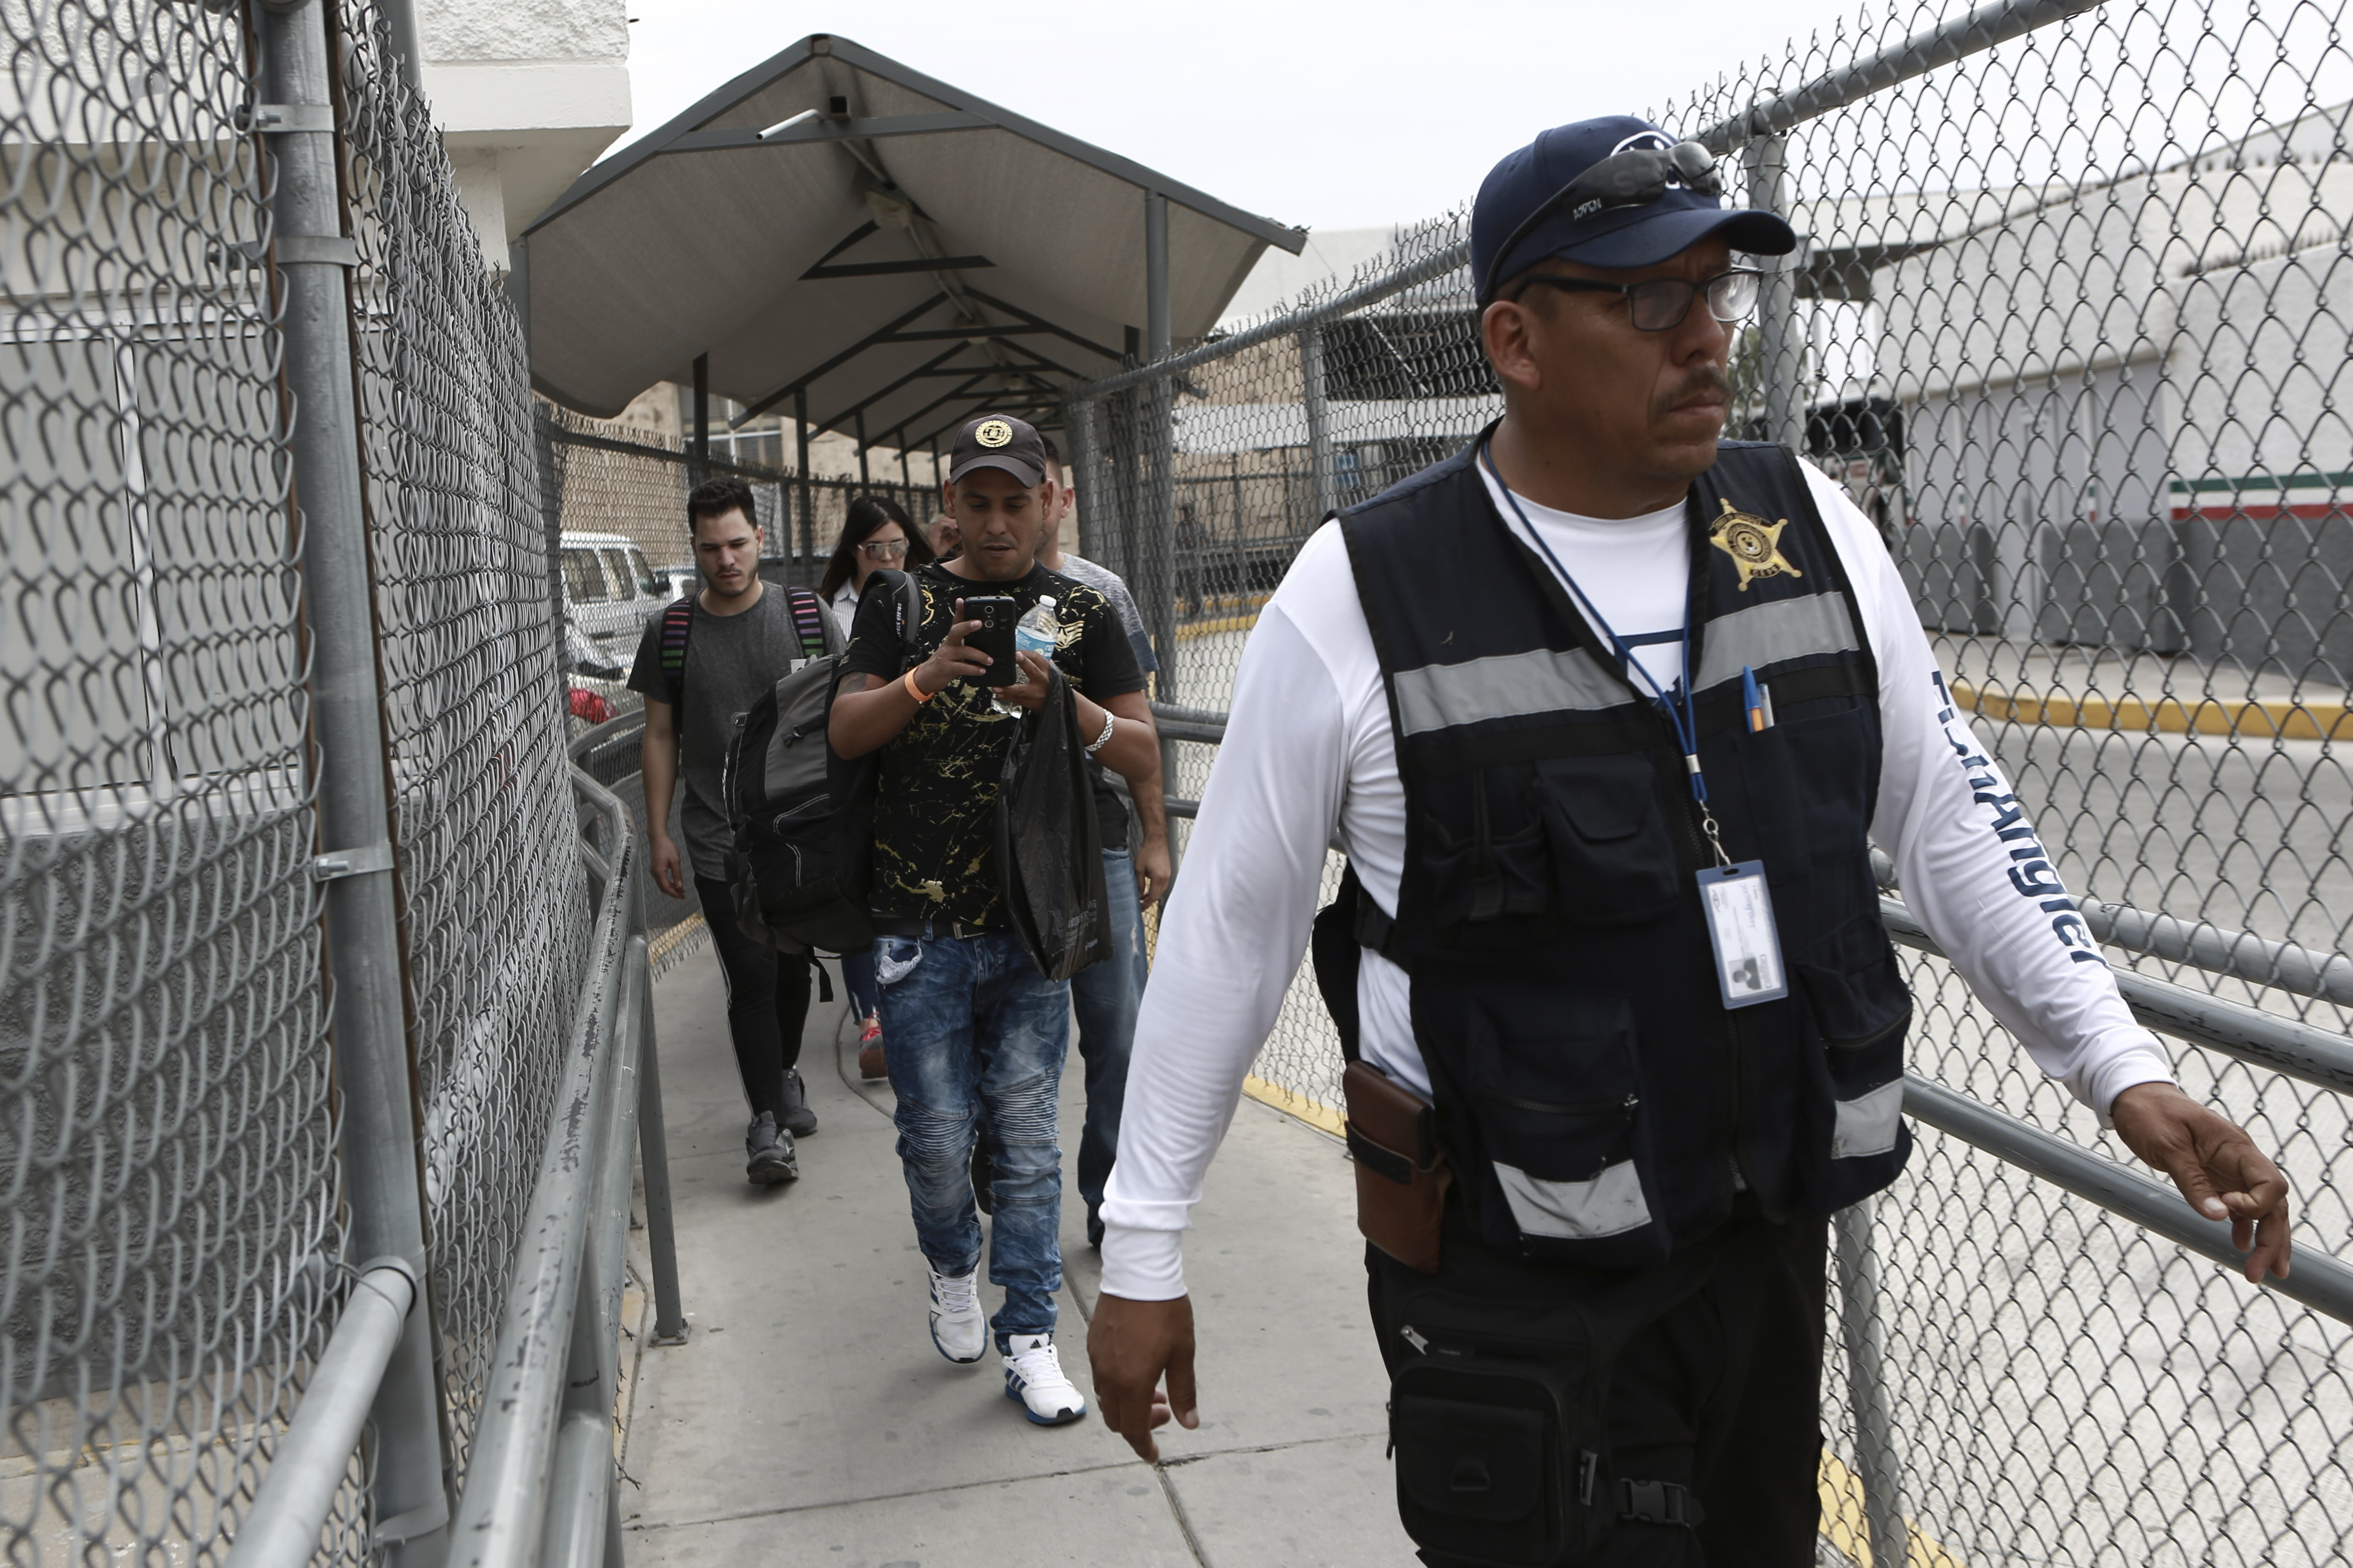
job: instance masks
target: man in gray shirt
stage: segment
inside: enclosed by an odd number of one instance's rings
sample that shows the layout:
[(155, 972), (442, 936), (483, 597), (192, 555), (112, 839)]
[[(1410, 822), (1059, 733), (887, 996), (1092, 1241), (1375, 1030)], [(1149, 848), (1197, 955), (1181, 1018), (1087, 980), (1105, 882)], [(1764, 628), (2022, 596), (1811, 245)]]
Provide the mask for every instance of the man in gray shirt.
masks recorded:
[[(817, 1130), (797, 1067), (808, 1002), (811, 961), (806, 952), (782, 953), (739, 929), (725, 872), (732, 835), (721, 781), (733, 721), (799, 659), (825, 654), (831, 620), (808, 591), (764, 585), (757, 571), (763, 539), (749, 486), (722, 478), (697, 485), (688, 498), (689, 527), (704, 589), (648, 624), (628, 685), (647, 699), (642, 761), (652, 876), (666, 893), (681, 900), (691, 873), (726, 985), (730, 1032), (753, 1120), (746, 1139), (748, 1180), (765, 1185), (798, 1176), (794, 1139)], [(674, 786), (682, 777), (684, 856), (667, 832)]]
[[(1166, 889), (1172, 866), (1163, 804), (1163, 780), (1156, 774), (1133, 785), (1096, 763), (1090, 763), (1100, 819), (1105, 881), (1115, 945), (1112, 957), (1073, 976), (1071, 988), (1080, 1053), (1084, 1063), (1087, 1107), (1076, 1171), (1090, 1245), (1100, 1245), (1103, 1230), (1100, 1210), (1115, 1154), (1133, 1036), (1148, 972), (1142, 913)], [(1048, 458), (1050, 500), (1043, 512), (1038, 563), (1103, 593), (1110, 602), (1145, 675), (1157, 671), (1156, 658), (1133, 597), (1120, 576), (1093, 562), (1060, 550), (1058, 524), (1071, 507), (1072, 490), (1064, 483), (1061, 455), (1050, 437), (1041, 438)], [(1135, 807), (1134, 833), (1131, 836), (1129, 804)]]

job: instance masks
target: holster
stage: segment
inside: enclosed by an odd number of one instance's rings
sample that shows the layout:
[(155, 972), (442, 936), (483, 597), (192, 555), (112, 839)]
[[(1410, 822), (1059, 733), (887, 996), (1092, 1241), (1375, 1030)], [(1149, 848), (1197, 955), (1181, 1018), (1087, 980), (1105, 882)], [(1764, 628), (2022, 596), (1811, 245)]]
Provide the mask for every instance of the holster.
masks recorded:
[(1431, 1103), (1359, 1059), (1346, 1063), (1342, 1081), (1346, 1106), (1346, 1140), (1356, 1165), (1358, 1228), (1368, 1241), (1398, 1262), (1423, 1275), (1435, 1274), (1440, 1267), (1441, 1216), (1451, 1175), (1437, 1142), (1435, 1110)]

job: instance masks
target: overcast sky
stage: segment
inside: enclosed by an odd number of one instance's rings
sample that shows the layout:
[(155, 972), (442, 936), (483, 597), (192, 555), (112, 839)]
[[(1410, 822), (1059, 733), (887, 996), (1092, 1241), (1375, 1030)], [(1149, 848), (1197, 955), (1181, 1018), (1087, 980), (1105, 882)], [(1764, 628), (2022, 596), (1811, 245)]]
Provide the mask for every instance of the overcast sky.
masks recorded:
[(1470, 199), (1491, 163), (1545, 127), (1593, 114), (1643, 111), (1784, 46), (1793, 32), (1830, 31), (1845, 7), (1822, 0), (1771, 5), (1718, 0), (1372, 0), (1309, 5), (1292, 0), (1164, 0), (1145, 5), (1071, 0), (899, 0), (885, 5), (814, 7), (766, 0), (630, 0), (635, 135), (657, 127), (729, 78), (813, 31), (832, 31), (985, 99), (1146, 164), (1235, 205), (1286, 223), (1331, 229), (1429, 217)]

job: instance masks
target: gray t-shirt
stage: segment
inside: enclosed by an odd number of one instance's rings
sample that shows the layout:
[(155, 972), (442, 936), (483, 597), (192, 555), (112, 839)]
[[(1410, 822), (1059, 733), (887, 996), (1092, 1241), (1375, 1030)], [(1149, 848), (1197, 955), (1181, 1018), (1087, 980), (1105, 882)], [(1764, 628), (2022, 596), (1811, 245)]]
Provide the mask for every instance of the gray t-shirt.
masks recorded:
[(680, 778), (684, 793), (681, 809), (685, 851), (695, 878), (724, 879), (726, 854), (732, 844), (721, 781), (734, 720), (807, 653), (786, 592), (767, 583), (754, 606), (734, 616), (712, 616), (696, 600), (687, 640), (682, 680), (664, 668), (661, 645), (666, 616), (649, 623), (628, 680), (629, 689), (676, 705), (681, 752)]
[[(1054, 570), (1104, 595), (1129, 640), (1140, 670), (1147, 676), (1157, 671), (1156, 660), (1138, 609), (1122, 577), (1098, 563), (1066, 551)], [(1097, 802), (1100, 834), (1104, 849), (1129, 849), (1132, 840), (1133, 796), (1127, 781), (1103, 765), (1098, 759), (1090, 759), (1089, 767)]]
[(1126, 585), (1118, 575), (1097, 563), (1071, 552), (1064, 552), (1060, 565), (1051, 569), (1106, 595), (1134, 652), (1139, 668), (1146, 675), (1157, 672), (1156, 659), (1137, 607)]

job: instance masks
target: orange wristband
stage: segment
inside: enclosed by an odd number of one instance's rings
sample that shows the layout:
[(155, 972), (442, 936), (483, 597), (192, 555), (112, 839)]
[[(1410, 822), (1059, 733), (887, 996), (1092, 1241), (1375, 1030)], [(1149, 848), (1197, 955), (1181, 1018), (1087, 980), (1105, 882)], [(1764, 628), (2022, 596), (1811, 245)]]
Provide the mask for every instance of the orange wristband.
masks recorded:
[(915, 671), (911, 668), (902, 679), (906, 690), (919, 704), (929, 700), (937, 693), (926, 693), (918, 687), (913, 679)]

